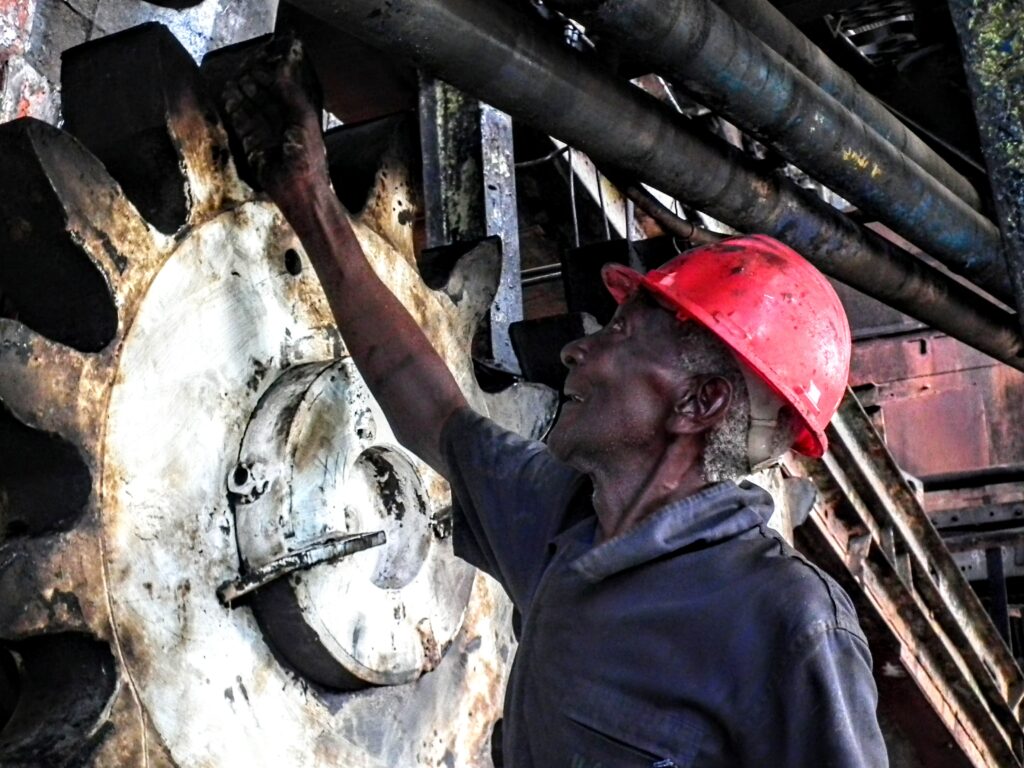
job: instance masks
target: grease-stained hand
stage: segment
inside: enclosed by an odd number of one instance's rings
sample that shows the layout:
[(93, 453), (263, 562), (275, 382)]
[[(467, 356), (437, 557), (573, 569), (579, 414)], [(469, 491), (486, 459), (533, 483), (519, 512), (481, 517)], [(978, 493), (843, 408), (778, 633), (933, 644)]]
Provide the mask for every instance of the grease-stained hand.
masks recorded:
[(223, 102), (230, 121), (241, 141), (248, 160), (260, 182), (279, 204), (305, 183), (329, 183), (325, 151), (321, 129), (321, 118), (311, 95), (317, 87), (315, 77), (304, 55), (301, 43), (291, 35), (272, 39), (249, 59), (245, 69), (224, 87)]

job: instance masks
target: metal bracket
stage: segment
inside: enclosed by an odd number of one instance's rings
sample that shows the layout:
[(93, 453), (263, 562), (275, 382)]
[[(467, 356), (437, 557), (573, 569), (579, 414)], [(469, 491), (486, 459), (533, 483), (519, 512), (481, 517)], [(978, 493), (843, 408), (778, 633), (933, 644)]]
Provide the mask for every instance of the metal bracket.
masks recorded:
[(363, 533), (332, 537), (288, 554), (249, 572), (236, 579), (224, 582), (217, 590), (218, 599), (227, 607), (233, 607), (233, 602), (277, 579), (297, 571), (307, 570), (317, 565), (331, 563), (357, 552), (384, 545), (386, 541), (385, 531), (376, 531), (371, 533)]
[(510, 324), (522, 319), (522, 287), (520, 281), (520, 257), (511, 118), (506, 114), (463, 93), (449, 84), (424, 77), (421, 83), (419, 112), (422, 146), (427, 243), (428, 247), (479, 239), (490, 235), (500, 236), (502, 247), (502, 268), (499, 286), (491, 307), (491, 355), (496, 366), (513, 374), (519, 374), (519, 365), (512, 348), (508, 330)]

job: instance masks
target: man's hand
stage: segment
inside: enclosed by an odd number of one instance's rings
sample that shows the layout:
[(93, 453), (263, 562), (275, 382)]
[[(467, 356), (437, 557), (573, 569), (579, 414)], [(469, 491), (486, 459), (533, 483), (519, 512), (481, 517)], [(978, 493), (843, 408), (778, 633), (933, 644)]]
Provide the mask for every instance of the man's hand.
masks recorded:
[(273, 39), (247, 60), (245, 71), (228, 83), (223, 92), (224, 105), (233, 126), (240, 138), (248, 160), (258, 179), (278, 204), (284, 207), (294, 192), (306, 188), (329, 184), (325, 150), (322, 138), (320, 112), (315, 108), (313, 95), (318, 89), (315, 75), (305, 59), (301, 43), (291, 35)]

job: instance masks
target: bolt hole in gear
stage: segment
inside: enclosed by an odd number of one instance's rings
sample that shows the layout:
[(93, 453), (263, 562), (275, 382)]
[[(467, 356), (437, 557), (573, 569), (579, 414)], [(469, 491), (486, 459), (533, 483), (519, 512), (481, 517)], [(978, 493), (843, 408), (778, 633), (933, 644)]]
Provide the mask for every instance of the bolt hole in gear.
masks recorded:
[[(345, 351), (313, 270), (279, 211), (239, 177), (209, 92), (220, 93), (215, 54), (199, 70), (168, 30), (146, 25), (67, 51), (61, 75), (67, 132), (28, 118), (0, 126), (0, 281), (9, 307), (0, 322), (0, 694), (16, 704), (0, 711), (0, 764), (7, 766), (349, 766), (488, 765), (490, 730), (500, 714), (502, 687), (513, 648), (510, 604), (495, 584), (452, 556), (450, 491), (440, 477), (401, 447)], [(373, 175), (353, 228), (372, 265), (417, 319), (476, 409), (525, 434), (538, 437), (550, 423), (556, 399), (549, 390), (524, 384), (485, 394), (475, 380), (469, 344), (492, 299), (500, 270), (500, 248), (488, 241), (461, 250), (444, 280), (430, 289), (418, 272), (413, 227), (419, 216), (413, 141), (393, 125), (361, 134), (372, 137)]]
[(284, 258), (285, 267), (288, 273), (293, 276), (298, 276), (301, 272), (303, 267), (301, 258), (295, 249), (287, 249)]

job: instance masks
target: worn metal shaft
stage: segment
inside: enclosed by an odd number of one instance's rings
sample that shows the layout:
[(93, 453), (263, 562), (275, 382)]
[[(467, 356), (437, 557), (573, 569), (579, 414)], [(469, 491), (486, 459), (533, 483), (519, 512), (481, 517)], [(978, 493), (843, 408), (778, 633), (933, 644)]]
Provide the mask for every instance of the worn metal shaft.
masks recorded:
[(564, 0), (560, 5), (581, 14), (588, 28), (616, 41), (696, 96), (705, 105), (729, 119), (864, 211), (947, 265), (1004, 301), (1013, 302), (998, 228), (917, 164), (740, 23), (710, 0)]
[(297, 4), (331, 24), (414, 61), (419, 66), (589, 154), (600, 165), (640, 179), (743, 231), (772, 234), (804, 255), (822, 271), (1009, 364), (1024, 369), (1024, 349), (1012, 315), (872, 233), (861, 228), (821, 200), (784, 179), (763, 173), (752, 159), (717, 138), (694, 132), (685, 119), (645, 93), (586, 62), (526, 16), (476, 0), (297, 0)]
[(857, 115), (886, 139), (973, 208), (977, 210), (981, 207), (979, 195), (973, 185), (912, 131), (881, 102), (858, 84), (850, 74), (840, 67), (767, 0), (714, 0), (718, 5), (845, 107)]

